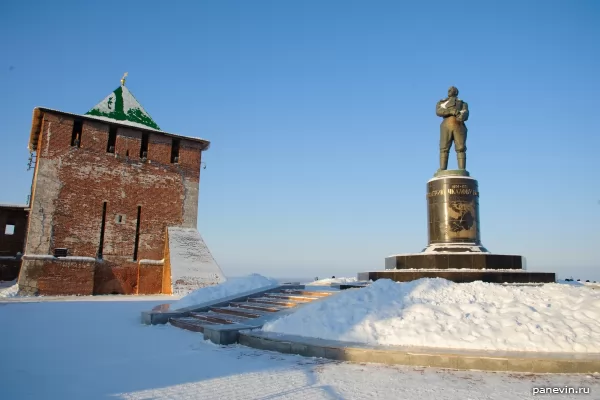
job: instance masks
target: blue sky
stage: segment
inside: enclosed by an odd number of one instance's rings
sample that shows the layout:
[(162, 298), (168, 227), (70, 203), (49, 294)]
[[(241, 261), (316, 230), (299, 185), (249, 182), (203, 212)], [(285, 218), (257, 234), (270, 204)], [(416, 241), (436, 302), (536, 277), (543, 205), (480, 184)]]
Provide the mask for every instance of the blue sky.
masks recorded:
[[(446, 95), (448, 86), (456, 85), (470, 109), (467, 168), (479, 182), (482, 243), (493, 252), (526, 255), (530, 270), (556, 271), (559, 276), (600, 280), (600, 137), (598, 130), (600, 51), (600, 3), (593, 1), (413, 2), (387, 1), (258, 1), (101, 2), (1, 2), (0, 7), (0, 181), (0, 202), (24, 202), (29, 192), (32, 171), (26, 171), (28, 135), (33, 107), (42, 106), (83, 114), (118, 86), (122, 73), (129, 72), (128, 87), (163, 130), (209, 139), (213, 146), (203, 155), (207, 166), (201, 175), (198, 227), (227, 276), (256, 272), (279, 277), (346, 276), (383, 267), (386, 255), (419, 251), (427, 244), (425, 184), (438, 167), (439, 118), (435, 116), (435, 103)], [(457, 166), (452, 149), (449, 168)]]

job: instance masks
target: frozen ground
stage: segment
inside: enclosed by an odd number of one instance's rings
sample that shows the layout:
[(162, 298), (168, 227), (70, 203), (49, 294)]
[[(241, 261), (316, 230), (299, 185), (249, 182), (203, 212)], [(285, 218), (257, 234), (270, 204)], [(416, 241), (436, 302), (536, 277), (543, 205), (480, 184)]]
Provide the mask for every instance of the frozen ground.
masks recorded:
[(600, 375), (531, 375), (450, 371), (409, 367), (391, 367), (369, 364), (348, 364), (261, 351), (239, 346), (221, 347), (202, 341), (202, 335), (168, 326), (144, 326), (139, 323), (140, 312), (161, 303), (156, 301), (121, 301), (109, 296), (103, 301), (90, 301), (80, 297), (79, 301), (28, 303), (0, 303), (0, 338), (3, 345), (0, 355), (0, 399), (88, 400), (101, 399), (263, 399), (417, 399), (422, 400), (467, 399), (505, 400), (531, 399), (533, 387), (589, 387), (592, 395), (543, 395), (549, 399), (587, 398), (598, 399), (600, 394)]
[(507, 286), (478, 282), (458, 284), (438, 278), (399, 283), (386, 279), (379, 280), (364, 289), (348, 290), (324, 301), (309, 304), (290, 315), (266, 324), (263, 329), (267, 331), (327, 339), (382, 345), (401, 345), (466, 349), (600, 353), (600, 291), (581, 285), (548, 284), (541, 286)]

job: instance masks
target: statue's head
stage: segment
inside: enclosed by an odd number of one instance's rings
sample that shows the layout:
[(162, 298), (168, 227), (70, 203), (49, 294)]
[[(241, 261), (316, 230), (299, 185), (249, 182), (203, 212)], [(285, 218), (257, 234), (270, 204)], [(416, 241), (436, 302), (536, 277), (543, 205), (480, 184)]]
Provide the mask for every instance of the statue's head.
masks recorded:
[(454, 97), (458, 96), (459, 91), (458, 90), (456, 87), (452, 86), (448, 89), (448, 97)]

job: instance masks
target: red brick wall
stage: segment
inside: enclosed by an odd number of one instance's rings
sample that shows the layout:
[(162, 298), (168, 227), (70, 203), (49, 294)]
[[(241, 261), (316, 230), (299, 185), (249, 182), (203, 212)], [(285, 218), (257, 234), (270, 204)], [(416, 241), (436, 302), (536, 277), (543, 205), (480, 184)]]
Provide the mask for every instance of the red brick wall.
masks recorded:
[(172, 139), (163, 135), (154, 134), (150, 134), (149, 138), (148, 153), (148, 158), (153, 162), (164, 164), (171, 164), (171, 159)]
[(195, 181), (199, 180), (202, 147), (200, 143), (189, 141), (182, 140), (180, 144), (179, 157), (179, 163), (181, 167), (185, 170), (188, 177), (192, 177)]
[[(90, 152), (105, 154), (107, 149), (109, 129), (109, 125), (100, 122), (84, 121), (81, 137), (80, 145), (80, 149)], [(63, 148), (65, 144), (63, 139), (61, 136), (60, 143), (53, 138), (50, 138), (50, 147)], [(70, 129), (68, 137), (67, 148), (68, 150), (70, 147), (70, 142), (72, 135), (72, 130), (73, 122), (72, 119), (69, 123)], [(45, 116), (49, 114), (46, 112)]]
[[(71, 255), (95, 257), (99, 247), (103, 202), (107, 202), (103, 252), (104, 258), (114, 262), (113, 256), (133, 261), (138, 206), (142, 206), (138, 259), (162, 259), (165, 227), (181, 225), (182, 220), (182, 197), (184, 193), (181, 173), (176, 165), (159, 162), (154, 158), (162, 156), (160, 151), (149, 151), (147, 163), (139, 161), (139, 143), (142, 133), (128, 130), (119, 130), (115, 154), (105, 152), (108, 138), (108, 125), (84, 122), (80, 148), (70, 146), (72, 121), (55, 122), (50, 139), (50, 149), (62, 149), (58, 179), (62, 184), (53, 220), (54, 224), (53, 247), (69, 247)], [(122, 223), (117, 222), (117, 215), (122, 215)], [(131, 152), (128, 160), (125, 155), (128, 148)]]
[[(182, 139), (180, 143), (180, 164), (170, 164), (172, 138), (151, 132), (149, 138), (148, 161), (142, 162), (139, 157), (142, 133), (133, 129), (118, 128), (114, 154), (106, 152), (109, 128), (109, 123), (84, 120), (80, 148), (71, 146), (74, 119), (46, 111), (43, 120), (38, 157), (59, 161), (56, 179), (60, 184), (58, 195), (53, 201), (54, 211), (48, 218), (52, 218), (51, 249), (64, 247), (69, 249), (69, 255), (76, 256), (96, 257), (100, 241), (103, 202), (107, 202), (103, 247), (103, 261), (97, 264), (92, 286), (94, 294), (125, 293), (159, 293), (162, 286), (162, 266), (151, 265), (137, 266), (140, 259), (162, 260), (164, 256), (166, 226), (180, 226), (183, 221), (184, 195), (184, 178), (198, 183), (202, 144)], [(69, 277), (60, 274), (51, 268), (43, 268), (55, 278), (39, 277), (43, 290), (50, 292), (52, 283)], [(133, 260), (138, 207), (141, 206), (141, 221), (137, 262)], [(27, 237), (28, 241), (35, 241), (36, 237)], [(43, 189), (35, 196), (43, 196)], [(122, 218), (121, 222), (116, 221), (119, 214)]]
[(58, 262), (36, 261), (41, 264), (38, 280), (37, 279), (38, 294), (47, 296), (58, 295), (90, 295), (93, 293), (94, 281), (94, 262)]
[(123, 294), (129, 294), (127, 295), (137, 294), (138, 282), (138, 266), (136, 262), (127, 261), (117, 262), (104, 261), (96, 263), (94, 279), (93, 295)]
[(138, 280), (139, 283), (138, 288), (138, 294), (160, 294), (162, 291), (163, 265), (157, 265), (140, 263), (138, 271), (139, 271)]
[(122, 128), (118, 128), (117, 133), (116, 143), (115, 150), (116, 154), (123, 157), (127, 157), (127, 154), (129, 154), (129, 158), (135, 160), (139, 159), (141, 143), (142, 134), (140, 131), (136, 131), (129, 129)]
[(42, 130), (40, 136), (42, 142), (41, 153), (38, 153), (38, 157), (42, 156), (45, 157), (52, 158), (68, 150), (70, 146), (73, 128), (73, 119), (63, 117), (58, 115), (50, 114), (45, 114), (42, 125)]

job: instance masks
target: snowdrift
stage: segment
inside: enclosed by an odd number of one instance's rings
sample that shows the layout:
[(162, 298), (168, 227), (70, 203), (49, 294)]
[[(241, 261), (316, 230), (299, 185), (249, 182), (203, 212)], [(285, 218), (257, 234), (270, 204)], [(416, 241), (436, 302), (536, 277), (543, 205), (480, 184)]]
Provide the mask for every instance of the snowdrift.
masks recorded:
[(268, 323), (263, 327), (264, 331), (378, 345), (400, 345), (468, 349), (559, 352), (600, 352), (600, 291), (567, 285), (549, 284), (537, 287), (525, 286), (505, 286), (480, 282), (458, 284), (437, 278), (398, 283), (387, 279), (378, 280), (366, 288), (348, 290), (321, 302), (306, 305), (293, 314)]
[(225, 282), (217, 285), (204, 287), (196, 290), (170, 305), (170, 308), (174, 310), (192, 306), (210, 301), (228, 297), (254, 290), (257, 290), (278, 285), (278, 281), (274, 279), (268, 278), (258, 274), (253, 274), (243, 277), (228, 278)]
[(333, 284), (339, 284), (352, 283), (357, 282), (357, 278), (353, 277), (341, 277), (339, 278), (329, 278), (317, 280), (310, 283), (307, 283), (306, 286), (329, 286)]

